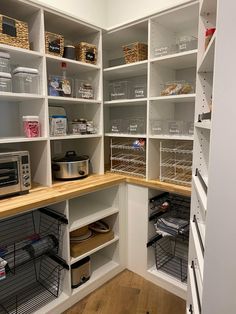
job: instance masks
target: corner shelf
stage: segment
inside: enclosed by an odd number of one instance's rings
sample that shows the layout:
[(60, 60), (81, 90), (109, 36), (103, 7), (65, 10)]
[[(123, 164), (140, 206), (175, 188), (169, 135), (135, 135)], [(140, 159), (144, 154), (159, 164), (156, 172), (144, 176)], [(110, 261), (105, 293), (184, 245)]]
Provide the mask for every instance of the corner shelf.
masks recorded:
[(211, 130), (211, 120), (205, 120), (201, 122), (195, 122), (195, 127), (200, 128)]

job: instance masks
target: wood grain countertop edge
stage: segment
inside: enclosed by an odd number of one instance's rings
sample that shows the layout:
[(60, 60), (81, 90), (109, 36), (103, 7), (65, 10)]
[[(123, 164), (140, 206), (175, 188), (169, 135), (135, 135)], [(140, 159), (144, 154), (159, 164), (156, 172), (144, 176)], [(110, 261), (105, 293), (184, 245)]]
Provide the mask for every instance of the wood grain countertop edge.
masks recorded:
[(65, 201), (65, 200), (81, 196), (93, 192), (124, 183), (127, 183), (174, 193), (179, 195), (190, 196), (191, 194), (191, 188), (166, 183), (155, 180), (149, 180), (133, 177), (129, 177), (112, 173), (107, 173), (103, 175), (92, 175), (85, 179), (75, 181), (57, 182), (51, 187), (44, 187), (40, 186), (31, 190), (29, 194), (5, 198), (0, 200), (0, 218), (4, 218), (42, 207)]

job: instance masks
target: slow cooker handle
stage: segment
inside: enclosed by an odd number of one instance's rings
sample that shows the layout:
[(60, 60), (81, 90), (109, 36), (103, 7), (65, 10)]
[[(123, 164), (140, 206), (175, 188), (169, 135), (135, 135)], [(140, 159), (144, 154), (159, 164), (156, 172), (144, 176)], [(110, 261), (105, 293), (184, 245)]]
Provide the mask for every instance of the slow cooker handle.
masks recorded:
[(68, 157), (77, 156), (75, 151), (67, 151), (65, 155), (65, 157)]

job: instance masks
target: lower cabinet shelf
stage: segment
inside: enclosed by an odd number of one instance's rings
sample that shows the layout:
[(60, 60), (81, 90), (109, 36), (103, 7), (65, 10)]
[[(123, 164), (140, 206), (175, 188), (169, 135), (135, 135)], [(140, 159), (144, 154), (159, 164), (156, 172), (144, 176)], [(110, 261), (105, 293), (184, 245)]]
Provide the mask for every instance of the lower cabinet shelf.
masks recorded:
[(120, 267), (120, 264), (109, 258), (101, 254), (93, 254), (91, 257), (91, 276), (89, 280), (84, 284), (77, 288), (73, 290), (72, 295), (76, 294), (82, 291), (95, 282), (99, 280), (103, 277), (110, 272), (114, 271)]

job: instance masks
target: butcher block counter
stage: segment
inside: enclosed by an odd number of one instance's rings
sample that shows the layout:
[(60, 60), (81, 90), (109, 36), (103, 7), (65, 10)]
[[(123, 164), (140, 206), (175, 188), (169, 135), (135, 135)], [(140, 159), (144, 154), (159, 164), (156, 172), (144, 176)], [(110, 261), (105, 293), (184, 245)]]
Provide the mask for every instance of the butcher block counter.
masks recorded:
[(89, 177), (82, 180), (68, 181), (58, 181), (54, 183), (52, 187), (35, 186), (30, 190), (29, 194), (17, 196), (14, 196), (0, 200), (0, 218), (2, 218), (37, 208), (60, 202), (69, 199), (76, 197), (105, 188), (120, 184), (121, 183), (127, 183), (174, 193), (186, 196), (191, 196), (191, 188), (166, 183), (155, 180), (148, 180), (134, 177), (130, 177), (111, 173), (107, 173), (103, 175), (90, 175)]

